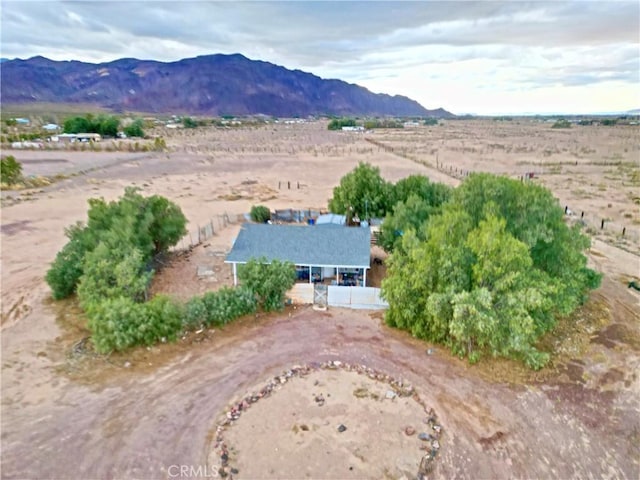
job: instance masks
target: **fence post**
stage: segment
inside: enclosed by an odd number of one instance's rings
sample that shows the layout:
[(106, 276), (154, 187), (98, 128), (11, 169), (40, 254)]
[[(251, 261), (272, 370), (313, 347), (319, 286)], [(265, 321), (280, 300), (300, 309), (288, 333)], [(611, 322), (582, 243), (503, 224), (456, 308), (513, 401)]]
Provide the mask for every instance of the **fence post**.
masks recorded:
[(287, 182), (288, 188), (289, 190), (290, 188), (290, 181)]
[(567, 214), (568, 208), (568, 206), (565, 206), (564, 213)]
[(606, 220), (602, 219), (601, 224), (601, 229), (605, 228), (604, 227), (605, 221)]
[(281, 189), (281, 183), (279, 180), (278, 184), (278, 188)]
[(586, 212), (582, 211), (581, 216), (581, 218), (584, 218), (584, 213)]
[(622, 236), (624, 236), (626, 232), (626, 227), (623, 227), (622, 234)]

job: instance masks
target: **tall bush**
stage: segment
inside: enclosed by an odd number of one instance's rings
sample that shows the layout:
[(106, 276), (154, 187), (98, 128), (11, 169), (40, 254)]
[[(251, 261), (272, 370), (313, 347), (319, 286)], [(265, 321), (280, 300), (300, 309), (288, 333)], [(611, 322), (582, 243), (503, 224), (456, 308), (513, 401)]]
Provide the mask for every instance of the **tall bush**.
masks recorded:
[(288, 290), (294, 285), (296, 277), (294, 265), (290, 262), (282, 262), (278, 260), (274, 260), (269, 263), (263, 258), (259, 259), (252, 259), (245, 264), (240, 266), (238, 275), (242, 285), (255, 294), (259, 305), (266, 311), (280, 310), (284, 307), (285, 295)]
[(0, 181), (5, 184), (9, 185), (18, 183), (22, 177), (22, 165), (16, 160), (14, 156), (8, 156), (1, 159), (0, 162)]
[(256, 205), (251, 208), (250, 212), (250, 216), (253, 221), (259, 223), (265, 223), (271, 219), (271, 213), (269, 208), (265, 206), (261, 205)]

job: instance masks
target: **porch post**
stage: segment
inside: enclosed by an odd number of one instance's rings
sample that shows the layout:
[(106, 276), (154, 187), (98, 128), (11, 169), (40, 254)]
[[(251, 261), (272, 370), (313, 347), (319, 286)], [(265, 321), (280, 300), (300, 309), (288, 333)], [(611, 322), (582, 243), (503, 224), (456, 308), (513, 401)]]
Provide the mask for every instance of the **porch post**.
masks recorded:
[(233, 272), (234, 282), (234, 286), (237, 286), (237, 263), (234, 262), (232, 265), (233, 265)]
[(312, 282), (312, 268), (310, 264), (309, 266), (309, 284), (313, 283)]
[(366, 287), (366, 280), (367, 268), (363, 268), (363, 285), (361, 286)]
[(336, 283), (339, 287), (340, 283), (340, 280), (339, 267), (336, 267)]

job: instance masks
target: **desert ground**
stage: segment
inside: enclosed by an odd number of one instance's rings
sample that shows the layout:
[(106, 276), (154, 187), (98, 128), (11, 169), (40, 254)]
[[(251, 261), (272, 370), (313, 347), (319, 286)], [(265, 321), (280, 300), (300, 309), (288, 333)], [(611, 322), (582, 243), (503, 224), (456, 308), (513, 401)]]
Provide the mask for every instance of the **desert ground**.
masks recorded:
[[(408, 398), (386, 398), (387, 384), (353, 372), (319, 370), (280, 385), (222, 430), (233, 478), (413, 478), (426, 451), (417, 434), (430, 431), (425, 410), (436, 412), (442, 431), (431, 478), (638, 478), (640, 474), (640, 294), (626, 285), (640, 276), (640, 214), (638, 204), (640, 138), (638, 126), (550, 128), (550, 124), (525, 120), (505, 121), (449, 121), (437, 126), (361, 134), (326, 131), (326, 123), (280, 124), (254, 128), (163, 131), (169, 150), (149, 153), (42, 151), (2, 151), (22, 161), (26, 175), (60, 176), (54, 184), (31, 191), (2, 191), (2, 375), (2, 478), (188, 478), (220, 476), (221, 448), (217, 433), (231, 407), (292, 367), (334, 361), (363, 366), (410, 384), (423, 404)], [(239, 218), (256, 203), (275, 208), (325, 208), (335, 184), (361, 160), (378, 166), (386, 179), (394, 181), (416, 172), (455, 186), (467, 171), (489, 171), (519, 178), (530, 171), (573, 212), (567, 221), (584, 221), (593, 238), (589, 263), (605, 274), (602, 284), (569, 327), (565, 323), (545, 341), (557, 354), (554, 363), (540, 372), (529, 372), (513, 362), (490, 360), (471, 367), (445, 350), (384, 326), (381, 312), (334, 309), (322, 313), (305, 306), (289, 306), (282, 314), (256, 315), (220, 329), (189, 333), (175, 343), (137, 349), (107, 357), (94, 355), (83, 340), (88, 333), (74, 301), (53, 302), (43, 277), (56, 252), (65, 244), (64, 227), (85, 219), (89, 197), (117, 198), (131, 184), (148, 194), (162, 194), (178, 204), (189, 220), (190, 244), (198, 227), (212, 222), (217, 234), (189, 252), (177, 254), (156, 279), (153, 289), (183, 298), (231, 283), (231, 274), (222, 261), (239, 229)], [(212, 267), (214, 276), (199, 280), (195, 272), (200, 264)], [(321, 406), (313, 399), (321, 393), (325, 400)]]

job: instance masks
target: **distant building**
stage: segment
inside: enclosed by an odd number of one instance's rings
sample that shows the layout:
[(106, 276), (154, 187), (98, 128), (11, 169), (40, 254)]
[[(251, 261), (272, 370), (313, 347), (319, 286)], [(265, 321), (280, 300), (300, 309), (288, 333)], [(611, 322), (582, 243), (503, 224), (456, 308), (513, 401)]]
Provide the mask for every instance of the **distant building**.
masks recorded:
[(30, 124), (30, 120), (27, 118), (15, 118), (16, 123), (24, 125), (26, 125)]
[(76, 134), (68, 134), (64, 133), (51, 137), (51, 141), (54, 142), (67, 143), (71, 143), (75, 142), (77, 138)]
[(87, 142), (99, 142), (102, 138), (100, 134), (94, 133), (84, 133), (70, 134), (64, 133), (51, 137), (51, 141), (56, 142), (64, 143)]
[(76, 140), (82, 142), (97, 142), (101, 141), (101, 135), (96, 133), (80, 133), (76, 134)]
[(47, 124), (42, 127), (44, 130), (51, 131), (58, 131), (60, 128), (60, 126), (56, 124), (50, 123), (48, 124)]
[(343, 126), (342, 129), (342, 131), (365, 132), (365, 128), (362, 126)]

